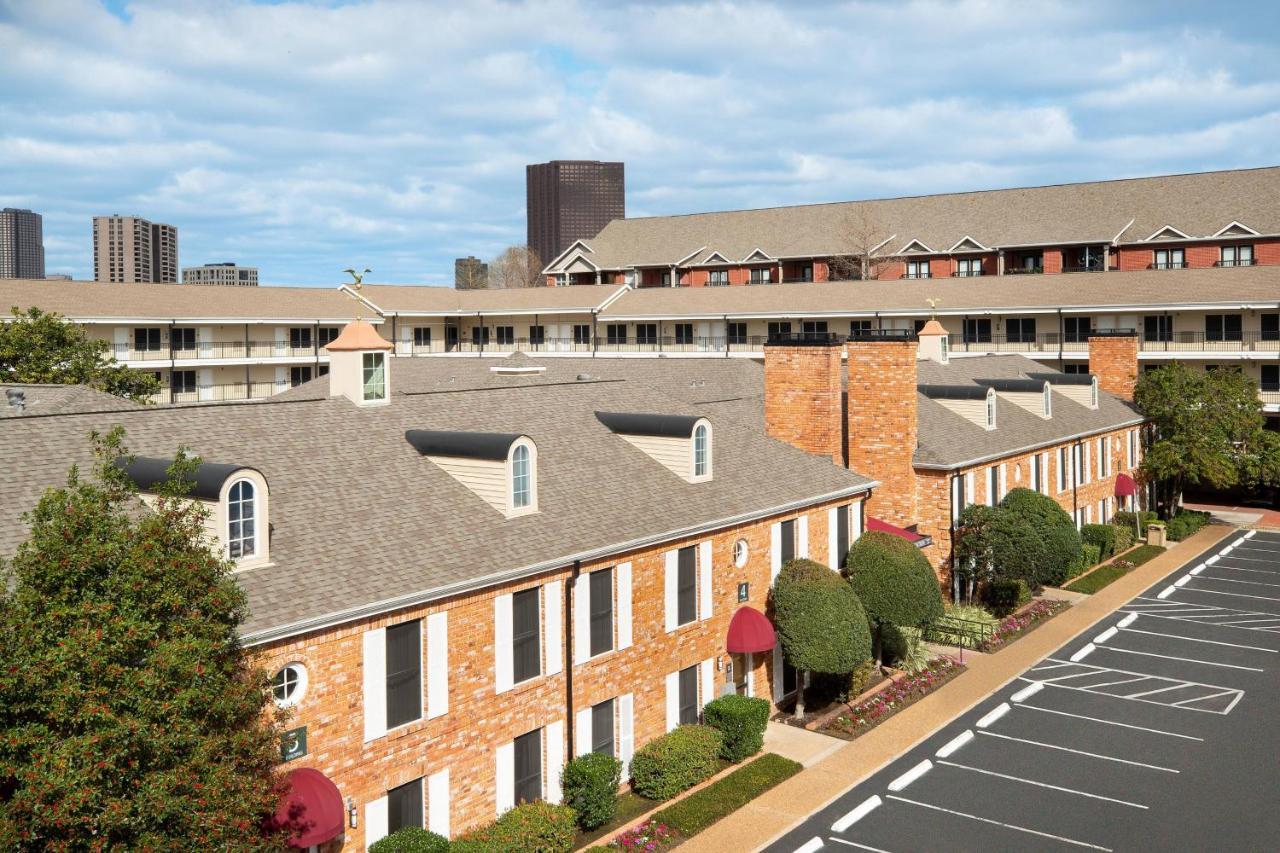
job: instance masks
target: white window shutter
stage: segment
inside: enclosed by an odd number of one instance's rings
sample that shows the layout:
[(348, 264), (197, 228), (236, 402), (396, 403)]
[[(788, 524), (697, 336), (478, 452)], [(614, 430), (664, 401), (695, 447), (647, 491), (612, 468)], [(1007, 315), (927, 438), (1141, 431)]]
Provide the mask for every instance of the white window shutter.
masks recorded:
[(1007, 463), (1000, 463), (998, 474), (998, 495), (997, 504), (1007, 493)]
[(494, 649), (495, 665), (495, 680), (496, 692), (501, 693), (511, 689), (513, 679), (512, 594), (504, 594), (495, 597), (495, 614), (494, 618), (495, 632), (495, 645)]
[(699, 619), (704, 620), (711, 617), (713, 606), (712, 544), (710, 540), (698, 544), (697, 558), (699, 573)]
[(746, 673), (747, 697), (755, 697), (754, 682), (754, 657), (753, 653), (747, 653), (744, 657), (746, 669)]
[(562, 636), (563, 614), (563, 583), (559, 580), (548, 582), (543, 588), (543, 634), (545, 642), (544, 650), (546, 675), (558, 674), (563, 668), (563, 645)]
[(574, 582), (573, 589), (573, 621), (574, 643), (573, 660), (575, 664), (580, 664), (588, 660), (590, 656), (590, 629), (589, 574), (580, 574)]
[(781, 567), (781, 522), (776, 522), (771, 525), (770, 532), (770, 560), (771, 582), (776, 578), (780, 571)]
[(368, 742), (386, 734), (386, 648), (385, 629), (380, 628), (365, 632), (363, 636), (363, 695), (364, 741)]
[(673, 550), (665, 552), (664, 590), (665, 628), (666, 632), (672, 632), (677, 628), (678, 608), (677, 596), (678, 592), (678, 551)]
[(833, 507), (828, 509), (827, 514), (828, 544), (828, 553), (827, 564), (830, 568), (838, 570), (840, 567), (838, 562), (839, 558), (837, 554), (838, 546), (838, 508)]
[(545, 728), (546, 747), (545, 755), (546, 769), (544, 774), (546, 797), (548, 802), (559, 804), (562, 799), (561, 774), (565, 763), (565, 756), (564, 722), (559, 720), (548, 724)]
[(593, 711), (588, 707), (577, 712), (575, 716), (575, 757), (591, 752), (592, 724)]
[(385, 837), (388, 833), (388, 802), (386, 796), (367, 803), (365, 810), (365, 836), (366, 848)]
[(1091, 476), (1091, 452), (1089, 443), (1082, 443), (1080, 447), (1083, 455), (1081, 469), (1081, 484), (1090, 482)]
[(632, 644), (632, 565), (629, 561), (617, 565), (615, 574), (616, 594), (617, 646), (619, 650), (629, 648)]
[(666, 730), (670, 731), (676, 728), (679, 723), (679, 672), (667, 673), (666, 680)]
[(783, 696), (783, 656), (780, 646), (776, 645), (772, 651), (772, 700), (774, 704), (780, 702)]
[(704, 707), (715, 698), (715, 680), (714, 659), (709, 658), (701, 662), (700, 673), (701, 705)]
[(427, 781), (428, 811), (428, 830), (446, 838), (450, 838), (450, 772), (447, 768), (429, 776)]
[(622, 773), (622, 781), (629, 780), (629, 765), (634, 752), (634, 733), (633, 694), (628, 693), (618, 697), (619, 733), (619, 759), (623, 762)]
[(448, 645), (447, 612), (440, 612), (429, 615), (426, 620), (427, 638), (427, 719), (438, 717), (448, 712)]
[(796, 532), (797, 541), (796, 546), (796, 552), (798, 557), (807, 559), (809, 555), (808, 514), (803, 514), (797, 517)]
[[(851, 544), (859, 539), (862, 533), (863, 527), (863, 523), (864, 501), (855, 501), (850, 505), (849, 534), (849, 540)], [(840, 555), (842, 561), (846, 555)], [(841, 568), (837, 566), (835, 568)]]
[(964, 474), (965, 502), (966, 507), (975, 503), (975, 473), (971, 471)]
[(496, 812), (499, 816), (514, 807), (514, 741), (500, 745), (495, 751), (496, 767)]

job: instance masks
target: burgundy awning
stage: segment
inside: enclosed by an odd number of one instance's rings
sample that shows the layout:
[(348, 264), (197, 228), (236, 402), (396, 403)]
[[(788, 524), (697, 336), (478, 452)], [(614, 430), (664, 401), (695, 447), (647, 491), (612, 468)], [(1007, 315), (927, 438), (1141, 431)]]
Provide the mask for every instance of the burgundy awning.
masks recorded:
[(303, 849), (329, 841), (341, 834), (344, 828), (344, 808), (341, 795), (335, 784), (320, 771), (309, 768), (299, 768), (289, 772), (285, 782), (287, 791), (276, 810), (275, 821), (277, 826), (293, 827), (295, 831), (287, 841), (290, 846)]
[(1133, 496), (1136, 492), (1136, 485), (1132, 476), (1123, 473), (1117, 475), (1115, 486), (1115, 495), (1118, 497), (1128, 497)]
[(932, 544), (932, 537), (920, 534), (910, 530), (893, 525), (873, 517), (867, 517), (866, 527), (867, 531), (877, 531), (887, 533), (904, 539), (919, 548), (927, 547)]
[(733, 616), (729, 626), (726, 644), (726, 648), (729, 653), (760, 653), (772, 650), (776, 643), (774, 628), (766, 616), (748, 606), (743, 606)]

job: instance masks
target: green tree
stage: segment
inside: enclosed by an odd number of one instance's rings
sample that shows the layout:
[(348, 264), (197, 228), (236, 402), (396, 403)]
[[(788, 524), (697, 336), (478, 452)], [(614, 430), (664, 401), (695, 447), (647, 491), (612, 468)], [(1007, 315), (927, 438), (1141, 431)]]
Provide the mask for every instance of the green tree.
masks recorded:
[(184, 498), (196, 461), (180, 454), (151, 510), (141, 510), (134, 488), (115, 463), (123, 453), (120, 428), (105, 436), (94, 435), (93, 477), (83, 478), (73, 466), (63, 488), (49, 489), (26, 518), (31, 532), (9, 565), (0, 567), (0, 739), (0, 850), (131, 849), (236, 850), (279, 849), (286, 827), (269, 834), (262, 827), (278, 802), (279, 717), (266, 713), (270, 691), (265, 675), (251, 667), (236, 632), (245, 612), (245, 597), (230, 575), (230, 565), (209, 548), (204, 529), (205, 509)]
[(1033, 590), (1045, 584), (1062, 583), (1082, 553), (1082, 539), (1073, 519), (1053, 498), (1027, 488), (1017, 488), (1010, 491), (1001, 502), (1000, 507), (1005, 513), (997, 541), (1000, 546), (996, 555), (997, 575), (1003, 579), (1021, 579)]
[(45, 312), (33, 307), (24, 312), (14, 307), (11, 321), (0, 323), (0, 381), (59, 384), (83, 384), (111, 394), (140, 402), (148, 402), (160, 389), (160, 381), (150, 372), (134, 370), (115, 363), (107, 341), (90, 339), (79, 325), (67, 322), (58, 314)]
[(862, 535), (849, 550), (843, 572), (855, 594), (862, 604), (873, 626), (874, 657), (878, 665), (882, 658), (884, 628), (887, 624), (899, 627), (921, 627), (942, 616), (943, 607), (940, 589), (933, 570), (928, 561), (912, 543), (888, 533), (872, 531)]
[(775, 580), (772, 593), (775, 622), (785, 660), (798, 671), (795, 717), (804, 719), (804, 675), (808, 672), (835, 674), (851, 672), (869, 656), (871, 644), (867, 616), (861, 603), (838, 573), (812, 560), (797, 559), (786, 562)]
[(1255, 382), (1237, 370), (1200, 371), (1177, 362), (1141, 374), (1135, 389), (1135, 404), (1151, 422), (1153, 438), (1140, 466), (1143, 477), (1157, 485), (1157, 505), (1167, 518), (1179, 504), (1184, 490), (1190, 486), (1207, 485), (1217, 489), (1280, 483), (1280, 435), (1265, 429), (1265, 418)]

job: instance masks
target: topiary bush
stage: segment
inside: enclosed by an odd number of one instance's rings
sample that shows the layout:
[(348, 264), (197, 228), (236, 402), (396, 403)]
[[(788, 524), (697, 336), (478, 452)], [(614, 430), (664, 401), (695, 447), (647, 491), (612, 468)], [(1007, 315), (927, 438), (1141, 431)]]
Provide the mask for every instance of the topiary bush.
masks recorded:
[(369, 846), (369, 853), (446, 853), (450, 846), (449, 841), (442, 836), (418, 827), (404, 827)]
[[(862, 535), (849, 550), (843, 573), (877, 629), (878, 636), (882, 626), (921, 627), (939, 618), (944, 611), (940, 588), (934, 572), (927, 559), (912, 543), (891, 534), (873, 531)], [(877, 636), (877, 653), (880, 644)]]
[(1123, 526), (1112, 524), (1115, 540), (1115, 553), (1123, 553), (1133, 546), (1135, 539), (1135, 532), (1132, 526)]
[(764, 699), (731, 694), (717, 698), (704, 707), (704, 719), (707, 725), (719, 730), (723, 737), (720, 758), (736, 763), (759, 752), (763, 747), (764, 735), (770, 711), (770, 703)]
[(1044, 556), (1038, 576), (1040, 581), (1036, 586), (1047, 584), (1057, 586), (1067, 579), (1070, 568), (1081, 559), (1083, 546), (1079, 532), (1072, 528), (1053, 528), (1044, 535), (1043, 546)]
[(565, 765), (561, 775), (564, 804), (570, 806), (576, 812), (578, 824), (583, 830), (591, 830), (601, 826), (613, 818), (617, 807), (617, 793), (621, 781), (622, 761), (603, 753), (590, 752), (576, 757)]
[(1002, 549), (997, 549), (997, 575), (1008, 578), (1022, 578), (1032, 590), (1046, 584), (1056, 585), (1064, 581), (1081, 554), (1081, 538), (1070, 515), (1050, 497), (1026, 488), (1016, 488), (1008, 493), (999, 505), (1011, 518), (1006, 518), (1007, 530)]
[(665, 800), (704, 780), (716, 772), (717, 760), (722, 748), (723, 736), (719, 730), (705, 725), (683, 725), (650, 742), (635, 752), (630, 765), (633, 790), (644, 797), (655, 800)]
[(1021, 579), (1008, 580), (1004, 579), (998, 579), (988, 583), (983, 589), (983, 598), (988, 608), (997, 616), (1004, 616), (1016, 610), (1031, 599), (1031, 594), (1027, 584)]
[(496, 822), (472, 830), (448, 846), (449, 853), (505, 853), (516, 850), (532, 853), (567, 853), (574, 849), (578, 827), (574, 810), (567, 806), (538, 801), (519, 805), (503, 814)]
[(1086, 524), (1081, 527), (1081, 539), (1084, 544), (1096, 546), (1101, 559), (1106, 559), (1116, 553), (1116, 542), (1115, 527), (1109, 524)]
[(1010, 490), (998, 505), (1002, 508), (1026, 519), (1039, 528), (1045, 530), (1057, 527), (1075, 529), (1074, 522), (1070, 515), (1052, 498), (1037, 491), (1021, 487)]

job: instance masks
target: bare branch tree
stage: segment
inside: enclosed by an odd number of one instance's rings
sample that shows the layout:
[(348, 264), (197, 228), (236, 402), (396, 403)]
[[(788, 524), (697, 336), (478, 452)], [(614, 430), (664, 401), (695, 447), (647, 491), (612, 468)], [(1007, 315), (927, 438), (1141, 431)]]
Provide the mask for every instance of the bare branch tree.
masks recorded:
[(897, 263), (897, 258), (883, 253), (891, 248), (885, 239), (891, 237), (878, 224), (866, 204), (862, 204), (844, 214), (836, 230), (836, 242), (839, 249), (829, 260), (829, 279), (834, 280), (872, 280), (880, 278), (890, 268)]
[(504, 250), (489, 264), (489, 276), (488, 287), (496, 289), (508, 289), (536, 287), (546, 283), (542, 270), (544, 265), (535, 250), (527, 246), (511, 246)]

